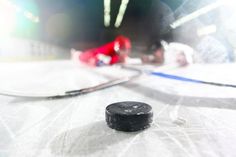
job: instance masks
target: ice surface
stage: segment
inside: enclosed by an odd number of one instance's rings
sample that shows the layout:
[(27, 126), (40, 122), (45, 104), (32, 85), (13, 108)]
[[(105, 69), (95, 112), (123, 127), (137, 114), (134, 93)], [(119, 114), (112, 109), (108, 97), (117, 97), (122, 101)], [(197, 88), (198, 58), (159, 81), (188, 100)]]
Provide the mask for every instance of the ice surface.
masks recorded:
[[(232, 157), (236, 157), (236, 134), (235, 93), (236, 89), (188, 83), (165, 79), (154, 76), (143, 75), (142, 77), (130, 83), (95, 92), (90, 94), (72, 98), (52, 100), (43, 100), (25, 99), (0, 96), (1, 103), (0, 114), (0, 157), (50, 157), (61, 156), (65, 157), (78, 156), (99, 156), (104, 157), (108, 156), (125, 157), (163, 157), (182, 157), (186, 156), (203, 157), (219, 157), (223, 156)], [(117, 67), (107, 67), (96, 69), (85, 68), (78, 64), (68, 61), (58, 61), (58, 62), (24, 63), (9, 64), (5, 63), (0, 65), (0, 85), (1, 89), (18, 90), (24, 90), (24, 92), (53, 92), (60, 90), (79, 88), (97, 84), (112, 78), (130, 75), (130, 72), (125, 71)], [(118, 132), (107, 127), (105, 121), (105, 107), (110, 104), (119, 101), (139, 101), (147, 103), (153, 107), (154, 117), (154, 121), (151, 128), (141, 132), (131, 133)], [(236, 65), (232, 64), (225, 64), (221, 65), (194, 65), (190, 67), (181, 69), (166, 69), (166, 73), (195, 78), (225, 83), (232, 83), (236, 84), (235, 77), (232, 72)]]

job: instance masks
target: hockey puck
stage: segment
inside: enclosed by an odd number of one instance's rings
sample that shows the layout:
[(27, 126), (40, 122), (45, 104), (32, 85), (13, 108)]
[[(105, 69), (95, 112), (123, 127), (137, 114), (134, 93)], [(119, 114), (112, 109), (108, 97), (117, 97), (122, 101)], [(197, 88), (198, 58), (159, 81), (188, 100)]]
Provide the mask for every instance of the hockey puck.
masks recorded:
[(131, 132), (143, 130), (149, 127), (152, 122), (153, 115), (152, 108), (150, 105), (144, 103), (138, 102), (126, 101), (128, 102), (120, 102), (112, 104), (106, 107), (106, 121), (108, 126), (113, 129), (120, 131)]

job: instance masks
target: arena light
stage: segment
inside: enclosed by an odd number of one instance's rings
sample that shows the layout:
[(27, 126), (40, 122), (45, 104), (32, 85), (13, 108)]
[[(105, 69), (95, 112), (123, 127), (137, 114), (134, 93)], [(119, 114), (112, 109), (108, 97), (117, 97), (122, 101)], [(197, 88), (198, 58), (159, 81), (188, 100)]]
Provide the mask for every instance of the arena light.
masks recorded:
[(111, 0), (104, 0), (104, 23), (105, 27), (106, 27), (110, 26), (110, 14), (111, 8), (110, 10)]
[(25, 18), (26, 16), (27, 18), (32, 20), (34, 17), (32, 13), (27, 11), (24, 11)]
[(216, 25), (209, 25), (207, 26), (206, 26), (197, 30), (197, 34), (200, 38), (202, 36), (211, 34), (216, 32), (217, 30), (217, 29)]
[(34, 20), (35, 23), (39, 23), (40, 22), (39, 17), (35, 17)]
[(3, 6), (0, 0), (0, 37), (9, 35), (10, 34), (11, 34), (15, 27), (16, 18), (15, 13), (15, 12), (11, 7), (4, 5)]
[(197, 18), (202, 15), (207, 13), (218, 8), (224, 4), (225, 3), (221, 1), (217, 1), (217, 2), (210, 4), (192, 13), (177, 20), (170, 25), (171, 28), (174, 29), (175, 29), (180, 26), (192, 20)]
[(34, 15), (30, 12), (26, 10), (24, 12), (24, 16), (28, 19), (35, 23), (38, 23), (39, 21), (39, 17), (38, 17)]
[(121, 25), (125, 12), (127, 8), (127, 6), (129, 2), (129, 0), (122, 0), (119, 10), (119, 12), (117, 16), (116, 21), (114, 26), (117, 28)]
[(35, 23), (38, 23), (39, 21), (39, 17), (34, 15), (30, 11), (26, 10), (25, 10), (22, 8), (16, 5), (10, 1), (8, 0), (0, 0), (0, 5), (4, 8), (8, 8), (8, 11), (11, 10), (10, 12), (12, 12), (12, 11), (16, 13), (20, 13), (22, 14), (28, 19)]

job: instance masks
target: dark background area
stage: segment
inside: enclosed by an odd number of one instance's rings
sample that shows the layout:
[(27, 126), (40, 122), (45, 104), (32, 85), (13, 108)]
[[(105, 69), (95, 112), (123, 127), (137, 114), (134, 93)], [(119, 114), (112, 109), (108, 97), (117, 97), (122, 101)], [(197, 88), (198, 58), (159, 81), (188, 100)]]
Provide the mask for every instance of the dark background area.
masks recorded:
[(122, 0), (111, 0), (111, 23), (109, 27), (104, 27), (104, 9), (103, 0), (96, 0), (98, 1), (90, 0), (37, 0), (38, 5), (40, 9), (40, 15), (41, 19), (40, 28), (40, 37), (44, 40), (65, 46), (71, 46), (77, 48), (85, 48), (105, 43), (114, 39), (116, 35), (122, 34), (127, 36), (131, 38), (132, 42), (140, 44), (145, 45), (154, 39), (159, 38), (158, 6), (159, 2), (158, 0), (130, 0), (122, 23), (119, 28), (115, 28), (114, 25), (119, 9)]
[(109, 27), (104, 26), (104, 0), (28, 0), (23, 3), (19, 0), (14, 0), (14, 3), (29, 9), (29, 10), (40, 17), (40, 22), (33, 28), (31, 28), (31, 33), (28, 28), (23, 31), (19, 30), (16, 34), (23, 37), (31, 38), (66, 47), (73, 47), (83, 49), (93, 46), (99, 45), (112, 40), (118, 35), (121, 34), (128, 36), (134, 44), (142, 45), (146, 45), (152, 41), (158, 39), (160, 30), (159, 27), (159, 0), (130, 0), (128, 5), (121, 25), (119, 28), (115, 28), (114, 25), (119, 9), (122, 0), (111, 0), (111, 22)]

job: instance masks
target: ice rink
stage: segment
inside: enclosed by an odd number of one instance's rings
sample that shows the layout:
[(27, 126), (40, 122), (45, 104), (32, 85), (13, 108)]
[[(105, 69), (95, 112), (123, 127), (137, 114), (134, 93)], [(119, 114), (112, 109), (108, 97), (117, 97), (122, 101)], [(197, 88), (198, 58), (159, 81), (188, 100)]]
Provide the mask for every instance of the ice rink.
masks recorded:
[[(70, 98), (49, 100), (43, 99), (29, 99), (0, 96), (0, 157), (54, 157), (58, 156), (69, 157), (73, 156), (110, 157), (231, 157), (236, 157), (236, 98), (236, 88), (218, 87), (174, 80), (143, 74), (142, 76), (131, 82), (85, 95)], [(51, 94), (93, 86), (111, 79), (133, 75), (133, 72), (122, 69), (117, 66), (112, 67), (90, 68), (68, 60), (68, 61), (35, 62), (23, 63), (0, 63), (0, 91), (15, 91), (27, 94)], [(105, 121), (105, 107), (112, 103), (120, 101), (139, 101), (147, 103), (153, 107), (154, 119), (151, 127), (145, 131), (130, 133), (126, 133), (113, 130), (107, 127)], [(236, 84), (236, 76), (234, 72), (236, 64), (206, 65), (196, 65), (198, 64), (183, 68), (164, 68), (140, 67), (185, 77), (224, 83)]]

